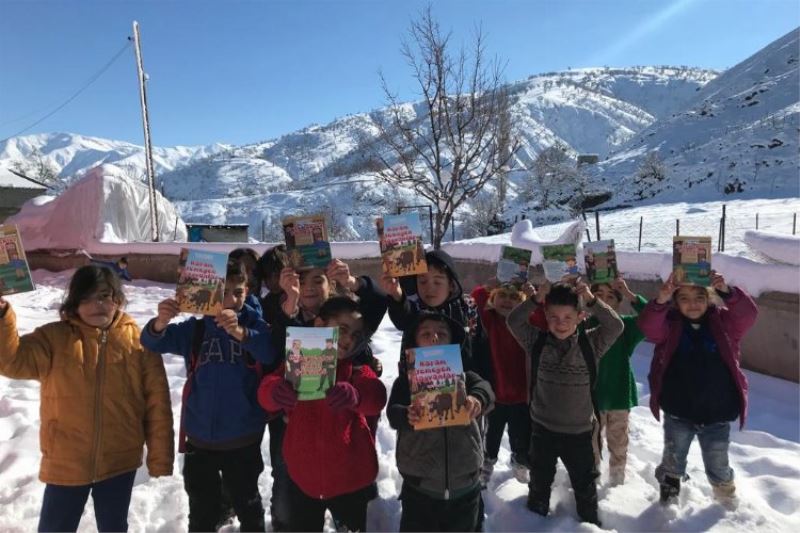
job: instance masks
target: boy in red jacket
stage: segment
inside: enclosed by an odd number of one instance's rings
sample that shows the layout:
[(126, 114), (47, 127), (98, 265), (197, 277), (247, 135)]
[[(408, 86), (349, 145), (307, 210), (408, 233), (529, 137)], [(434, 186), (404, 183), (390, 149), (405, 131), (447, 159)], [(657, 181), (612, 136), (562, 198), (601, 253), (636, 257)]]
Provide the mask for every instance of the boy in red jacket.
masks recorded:
[(269, 412), (285, 411), (287, 422), (282, 451), (289, 475), (288, 527), (289, 531), (322, 531), (326, 508), (350, 531), (365, 531), (367, 505), (374, 491), (372, 484), (378, 473), (378, 463), (374, 440), (365, 417), (378, 415), (386, 404), (387, 396), (385, 387), (368, 365), (354, 366), (352, 357), (366, 346), (370, 332), (365, 332), (364, 322), (358, 303), (346, 297), (333, 297), (323, 304), (315, 321), (315, 326), (339, 327), (339, 337), (336, 382), (329, 390), (325, 399), (298, 402), (296, 390), (283, 376), (283, 367), (264, 378), (258, 392), (259, 403)]

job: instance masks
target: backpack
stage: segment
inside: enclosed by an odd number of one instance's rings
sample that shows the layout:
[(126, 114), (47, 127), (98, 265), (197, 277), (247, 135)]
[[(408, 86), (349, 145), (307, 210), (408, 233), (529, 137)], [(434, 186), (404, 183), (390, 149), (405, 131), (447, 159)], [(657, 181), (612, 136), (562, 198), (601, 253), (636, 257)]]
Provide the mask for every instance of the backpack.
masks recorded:
[[(198, 365), (200, 349), (201, 349), (205, 333), (205, 323), (203, 319), (195, 321), (195, 326), (193, 332), (190, 353), (190, 357), (186, 380), (182, 390), (182, 399), (179, 432), (178, 449), (179, 453), (185, 453), (186, 449), (186, 436), (184, 426), (184, 413), (186, 405), (191, 389), (192, 378)], [(261, 362), (254, 359), (248, 351), (243, 349), (243, 353), (246, 359), (245, 365), (256, 372), (258, 383), (264, 375), (264, 370)]]

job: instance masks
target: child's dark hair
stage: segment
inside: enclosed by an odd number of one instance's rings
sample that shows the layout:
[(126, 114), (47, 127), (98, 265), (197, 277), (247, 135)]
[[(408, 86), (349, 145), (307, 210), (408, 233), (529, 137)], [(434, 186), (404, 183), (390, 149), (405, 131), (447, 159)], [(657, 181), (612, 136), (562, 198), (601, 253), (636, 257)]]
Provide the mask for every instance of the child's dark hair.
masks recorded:
[(117, 262), (119, 264), (123, 264), (127, 265), (128, 264), (128, 260), (126, 256), (122, 256), (124, 257), (120, 257)]
[(235, 260), (239, 261), (246, 256), (251, 257), (253, 264), (257, 264), (259, 260), (259, 256), (257, 252), (251, 248), (237, 248), (229, 253), (229, 259)]
[(357, 314), (361, 317), (361, 311), (358, 302), (347, 296), (335, 296), (327, 299), (322, 305), (319, 310), (318, 317), (325, 322), (326, 322), (342, 314)]
[(284, 268), (289, 266), (289, 260), (285, 245), (279, 244), (266, 251), (257, 262), (256, 271), (260, 279), (266, 279), (271, 273), (278, 273)]
[(573, 307), (577, 310), (581, 310), (580, 300), (572, 285), (567, 283), (558, 282), (558, 283), (553, 284), (545, 298), (545, 306), (556, 305), (568, 306)]
[(100, 286), (105, 285), (112, 291), (112, 299), (120, 307), (125, 306), (126, 300), (119, 277), (112, 269), (103, 265), (91, 264), (83, 266), (76, 270), (70, 281), (66, 297), (60, 308), (61, 317), (76, 317), (78, 308), (82, 300), (89, 297), (96, 292)]
[(244, 265), (240, 260), (229, 258), (226, 269), (226, 284), (234, 283), (237, 284), (247, 284), (248, 280), (248, 274)]
[(621, 292), (613, 288), (610, 283), (593, 283), (590, 288), (592, 293), (596, 293), (599, 287), (604, 286), (608, 288), (614, 295), (618, 302), (623, 302), (623, 297)]

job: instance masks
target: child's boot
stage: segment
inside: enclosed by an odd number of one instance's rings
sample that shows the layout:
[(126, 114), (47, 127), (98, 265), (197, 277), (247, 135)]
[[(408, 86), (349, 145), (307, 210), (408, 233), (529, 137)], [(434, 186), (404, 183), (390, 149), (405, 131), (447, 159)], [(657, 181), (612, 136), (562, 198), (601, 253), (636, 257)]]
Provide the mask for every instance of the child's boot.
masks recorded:
[(714, 498), (723, 506), (729, 508), (734, 508), (738, 505), (738, 501), (735, 484), (733, 481), (726, 482), (712, 485)]
[(663, 480), (660, 483), (660, 502), (663, 504), (672, 503), (676, 503), (680, 490), (680, 478), (669, 476), (664, 476)]
[(528, 484), (530, 480), (530, 474), (528, 466), (525, 461), (521, 461), (515, 453), (512, 453), (511, 456), (510, 464), (512, 472), (516, 480), (521, 483)]
[(529, 493), (526, 504), (527, 508), (535, 513), (546, 517), (549, 512), (549, 495), (546, 497), (533, 491), (529, 491)]
[(612, 486), (618, 486), (624, 484), (624, 480), (625, 476), (624, 470), (609, 470), (609, 484)]
[(494, 467), (497, 461), (497, 458), (492, 459), (487, 457), (484, 460), (480, 473), (480, 484), (482, 488), (486, 488), (491, 477), (493, 472)]

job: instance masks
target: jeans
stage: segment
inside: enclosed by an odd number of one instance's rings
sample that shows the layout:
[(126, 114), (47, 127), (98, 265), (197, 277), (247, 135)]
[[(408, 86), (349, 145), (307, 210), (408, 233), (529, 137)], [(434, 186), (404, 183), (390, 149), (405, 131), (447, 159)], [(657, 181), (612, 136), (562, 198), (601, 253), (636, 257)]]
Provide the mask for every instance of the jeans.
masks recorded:
[(663, 425), (664, 429), (664, 447), (662, 461), (656, 470), (656, 477), (661, 483), (666, 475), (676, 478), (684, 478), (686, 474), (687, 457), (690, 446), (696, 434), (700, 444), (705, 471), (709, 481), (713, 486), (731, 482), (735, 476), (729, 465), (728, 453), (730, 429), (730, 422), (725, 422), (706, 424), (696, 424), (688, 420), (676, 417), (665, 413)]
[(80, 486), (67, 486), (46, 484), (38, 528), (39, 532), (76, 531), (90, 492), (93, 499), (98, 532), (127, 531), (128, 527), (127, 519), (136, 470), (98, 482)]
[(273, 531), (287, 531), (289, 527), (289, 480), (286, 465), (282, 453), (282, 445), (286, 427), (286, 423), (281, 415), (268, 423), (269, 435), (269, 449), (273, 481), (270, 502), (270, 511)]
[(288, 531), (308, 532), (313, 531), (323, 531), (326, 509), (330, 510), (332, 515), (348, 531), (357, 532), (366, 532), (366, 525), (367, 507), (372, 495), (372, 489), (371, 485), (353, 492), (326, 499), (312, 498), (306, 494), (288, 477), (288, 502), (289, 518)]
[(400, 499), (402, 503), (402, 510), (399, 532), (438, 531), (473, 532), (482, 530), (483, 516), (484, 507), (480, 487), (455, 499), (447, 500), (437, 499), (426, 495), (404, 484), (401, 490)]

